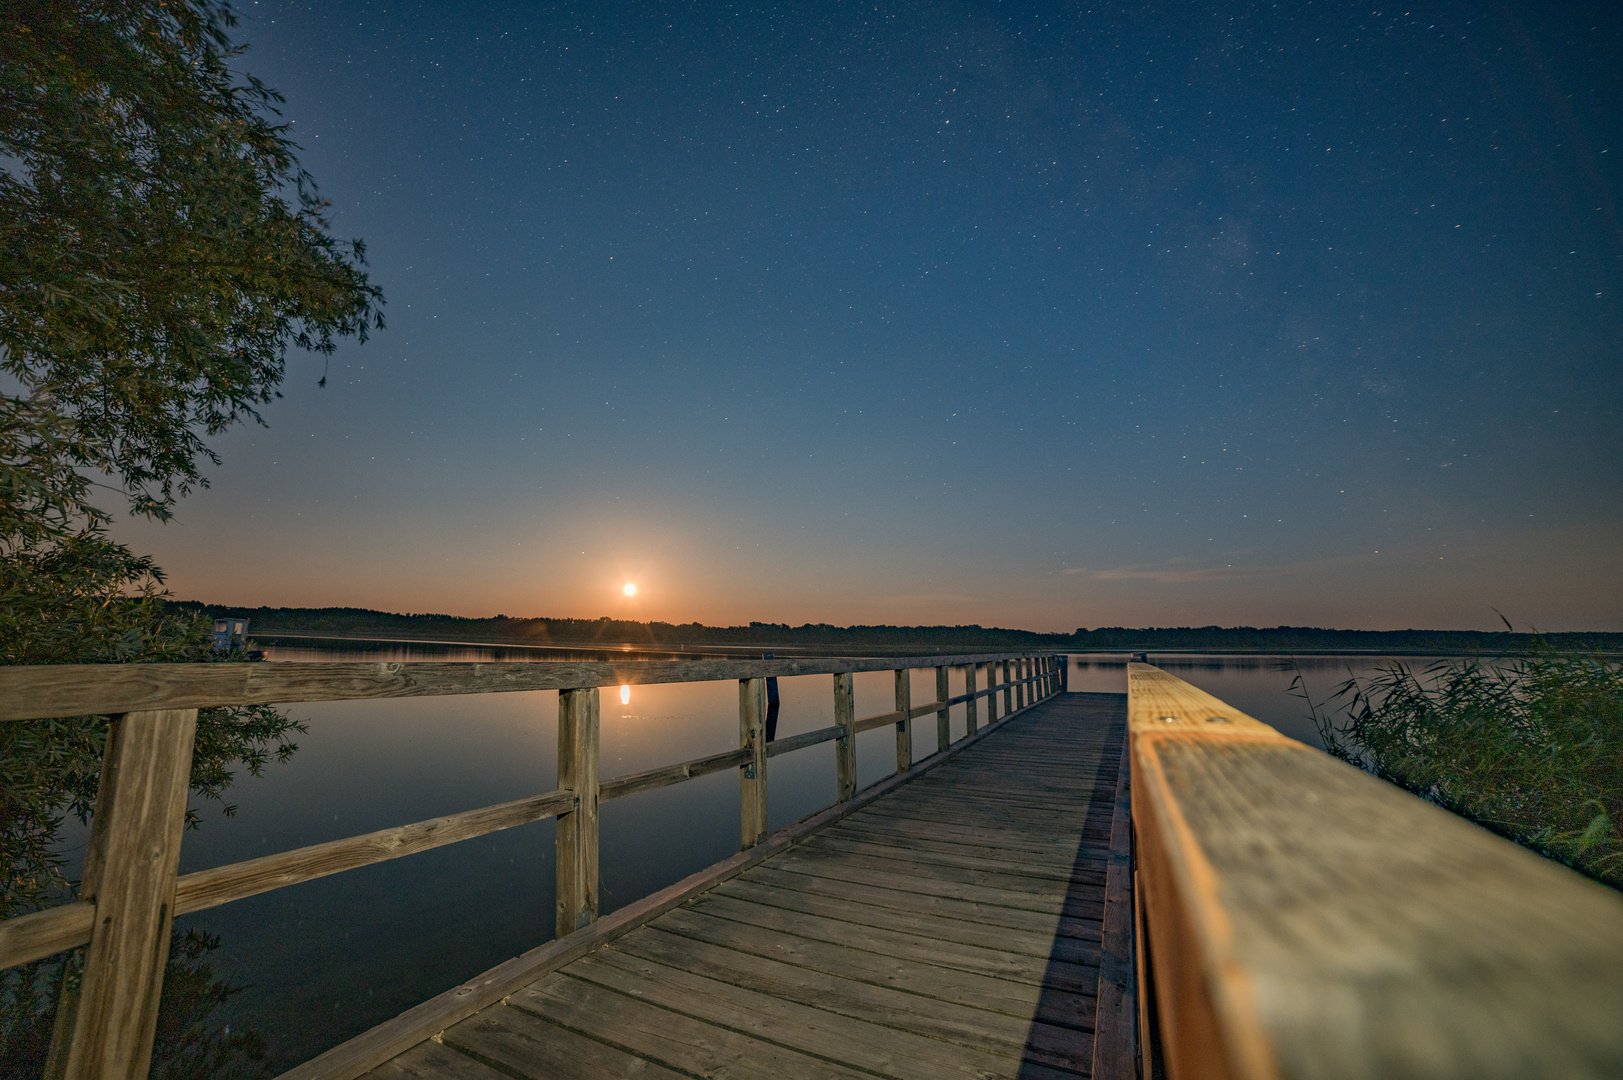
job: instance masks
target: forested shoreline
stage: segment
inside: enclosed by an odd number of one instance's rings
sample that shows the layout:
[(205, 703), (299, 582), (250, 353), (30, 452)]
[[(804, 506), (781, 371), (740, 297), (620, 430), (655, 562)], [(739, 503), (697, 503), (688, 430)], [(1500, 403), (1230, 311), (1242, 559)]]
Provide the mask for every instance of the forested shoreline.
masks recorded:
[(552, 617), (468, 617), (428, 613), (393, 613), (361, 608), (248, 608), (179, 600), (172, 606), (209, 617), (247, 617), (253, 638), (305, 635), (561, 646), (631, 643), (664, 646), (778, 646), (894, 650), (913, 646), (922, 650), (985, 648), (1047, 648), (1089, 652), (1116, 651), (1258, 652), (1265, 653), (1357, 652), (1392, 654), (1491, 656), (1522, 653), (1540, 642), (1545, 649), (1564, 652), (1623, 652), (1623, 633), (1575, 632), (1545, 634), (1421, 629), (1379, 631), (1294, 627), (1222, 627), (1080, 628), (1069, 634), (974, 625), (926, 626), (790, 624), (758, 622), (735, 626)]

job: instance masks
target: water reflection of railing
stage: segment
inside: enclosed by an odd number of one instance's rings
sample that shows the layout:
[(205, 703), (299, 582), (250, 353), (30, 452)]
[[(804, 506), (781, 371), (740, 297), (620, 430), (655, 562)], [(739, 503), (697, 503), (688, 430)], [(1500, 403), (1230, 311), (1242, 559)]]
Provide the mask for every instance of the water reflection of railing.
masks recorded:
[[(58, 1006), (53, 1075), (73, 1079), (147, 1076), (172, 924), (176, 917), (283, 887), (547, 818), (556, 817), (556, 854), (556, 954), (598, 941), (598, 804), (736, 767), (740, 773), (741, 847), (746, 854), (767, 836), (767, 760), (825, 742), (835, 742), (838, 803), (809, 822), (878, 793), (984, 733), (978, 713), (985, 702), (985, 728), (1063, 689), (1065, 665), (1052, 654), (981, 654), (944, 657), (513, 663), (303, 663), (76, 665), (0, 668), (0, 722), (102, 714), (112, 717), (79, 900), (0, 922), (0, 969), (88, 945), (79, 985)], [(558, 791), (179, 876), (178, 866), (198, 708), (215, 706), (390, 698), (538, 690), (558, 690)], [(599, 686), (738, 680), (740, 745), (733, 750), (609, 780), (599, 780)], [(504, 966), (381, 1028), (366, 1056), (327, 1061), (309, 1076), (353, 1076), (385, 1059), (392, 1039), (401, 1049), (507, 992), (501, 988), (526, 970)], [(765, 734), (767, 677), (833, 675), (833, 726), (769, 742)], [(896, 773), (859, 794), (856, 788), (856, 734), (889, 725), (896, 731)], [(894, 709), (874, 716), (855, 717), (853, 677), (858, 671), (894, 671)], [(914, 766), (912, 720), (936, 714), (936, 755)], [(911, 704), (911, 670), (934, 669), (935, 700)], [(954, 745), (948, 710), (965, 705), (967, 734)], [(964, 694), (949, 694), (949, 667), (964, 670)], [(631, 907), (663, 903), (659, 893)]]

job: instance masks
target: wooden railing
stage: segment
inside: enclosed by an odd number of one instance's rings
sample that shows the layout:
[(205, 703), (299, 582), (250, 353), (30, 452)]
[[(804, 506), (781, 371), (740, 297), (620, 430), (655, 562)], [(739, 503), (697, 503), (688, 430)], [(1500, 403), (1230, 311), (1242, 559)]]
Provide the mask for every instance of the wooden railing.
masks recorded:
[[(0, 922), (0, 969), (87, 945), (81, 981), (60, 1003), (50, 1075), (75, 1080), (147, 1076), (173, 918), (268, 891), (550, 817), (556, 818), (556, 941), (418, 1008), (358, 1047), (294, 1074), (335, 1078), (359, 1074), (552, 962), (599, 941), (598, 807), (601, 803), (731, 768), (740, 772), (741, 848), (747, 854), (767, 837), (767, 760), (815, 744), (835, 742), (837, 811), (915, 774), (912, 720), (935, 712), (937, 758), (969, 743), (994, 723), (1063, 689), (1064, 663), (1052, 654), (983, 654), (916, 658), (656, 661), (593, 663), (290, 663), (87, 665), (0, 668), (0, 722), (104, 713), (112, 718), (78, 901)], [(177, 876), (198, 708), (213, 706), (425, 696), (558, 689), (558, 789), (532, 797)], [(632, 775), (599, 780), (599, 689), (603, 685), (739, 680), (739, 748)], [(812, 674), (833, 675), (833, 726), (769, 742), (764, 730), (766, 678)], [(896, 729), (896, 773), (860, 795), (856, 790), (855, 735), (888, 725)], [(853, 713), (855, 672), (894, 671), (894, 710), (860, 719)], [(935, 669), (935, 701), (912, 705), (910, 671)], [(644, 916), (682, 893), (680, 883), (633, 906)], [(967, 736), (953, 746), (948, 710), (966, 705)], [(964, 668), (965, 693), (949, 695), (948, 667)]]
[(1135, 835), (1140, 1011), (1145, 1021), (1146, 1079), (1163, 1066), (1172, 1079), (1300, 1077), (1623, 1077), (1623, 896), (1282, 734), (1148, 663), (1128, 668), (1132, 819)]

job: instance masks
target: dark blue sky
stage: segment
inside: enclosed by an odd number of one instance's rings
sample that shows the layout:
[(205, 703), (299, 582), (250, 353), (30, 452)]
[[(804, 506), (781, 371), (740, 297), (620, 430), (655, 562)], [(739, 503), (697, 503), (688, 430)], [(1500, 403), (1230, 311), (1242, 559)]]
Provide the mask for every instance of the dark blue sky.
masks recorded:
[(167, 566), (177, 595), (237, 604), (347, 604), (468, 614), (635, 615), (680, 621), (983, 622), (1044, 628), (1193, 623), (1493, 627), (1497, 607), (1521, 627), (1623, 629), (1623, 137), (1623, 11), (1616, 4), (1095, 6), (1004, 4), (584, 5), (259, 3), (242, 8), (243, 66), (287, 95), (286, 115), (345, 236), (365, 236), (390, 325), (368, 345), (344, 347), (320, 390), (321, 361), (296, 357), (268, 426), (219, 439), (225, 462), (170, 526), (128, 525), (123, 534)]

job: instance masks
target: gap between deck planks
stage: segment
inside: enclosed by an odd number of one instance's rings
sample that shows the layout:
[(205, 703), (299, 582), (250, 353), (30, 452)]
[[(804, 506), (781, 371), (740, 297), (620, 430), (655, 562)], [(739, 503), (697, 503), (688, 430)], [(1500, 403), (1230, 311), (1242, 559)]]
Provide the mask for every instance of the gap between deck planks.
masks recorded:
[(367, 1074), (374, 1079), (496, 1080), (500, 1077), (730, 1077), (1061, 1078), (1090, 1074), (1106, 877), (1125, 723), (1125, 696), (1069, 693), (1040, 705), (957, 757), (814, 836), (540, 979)]

